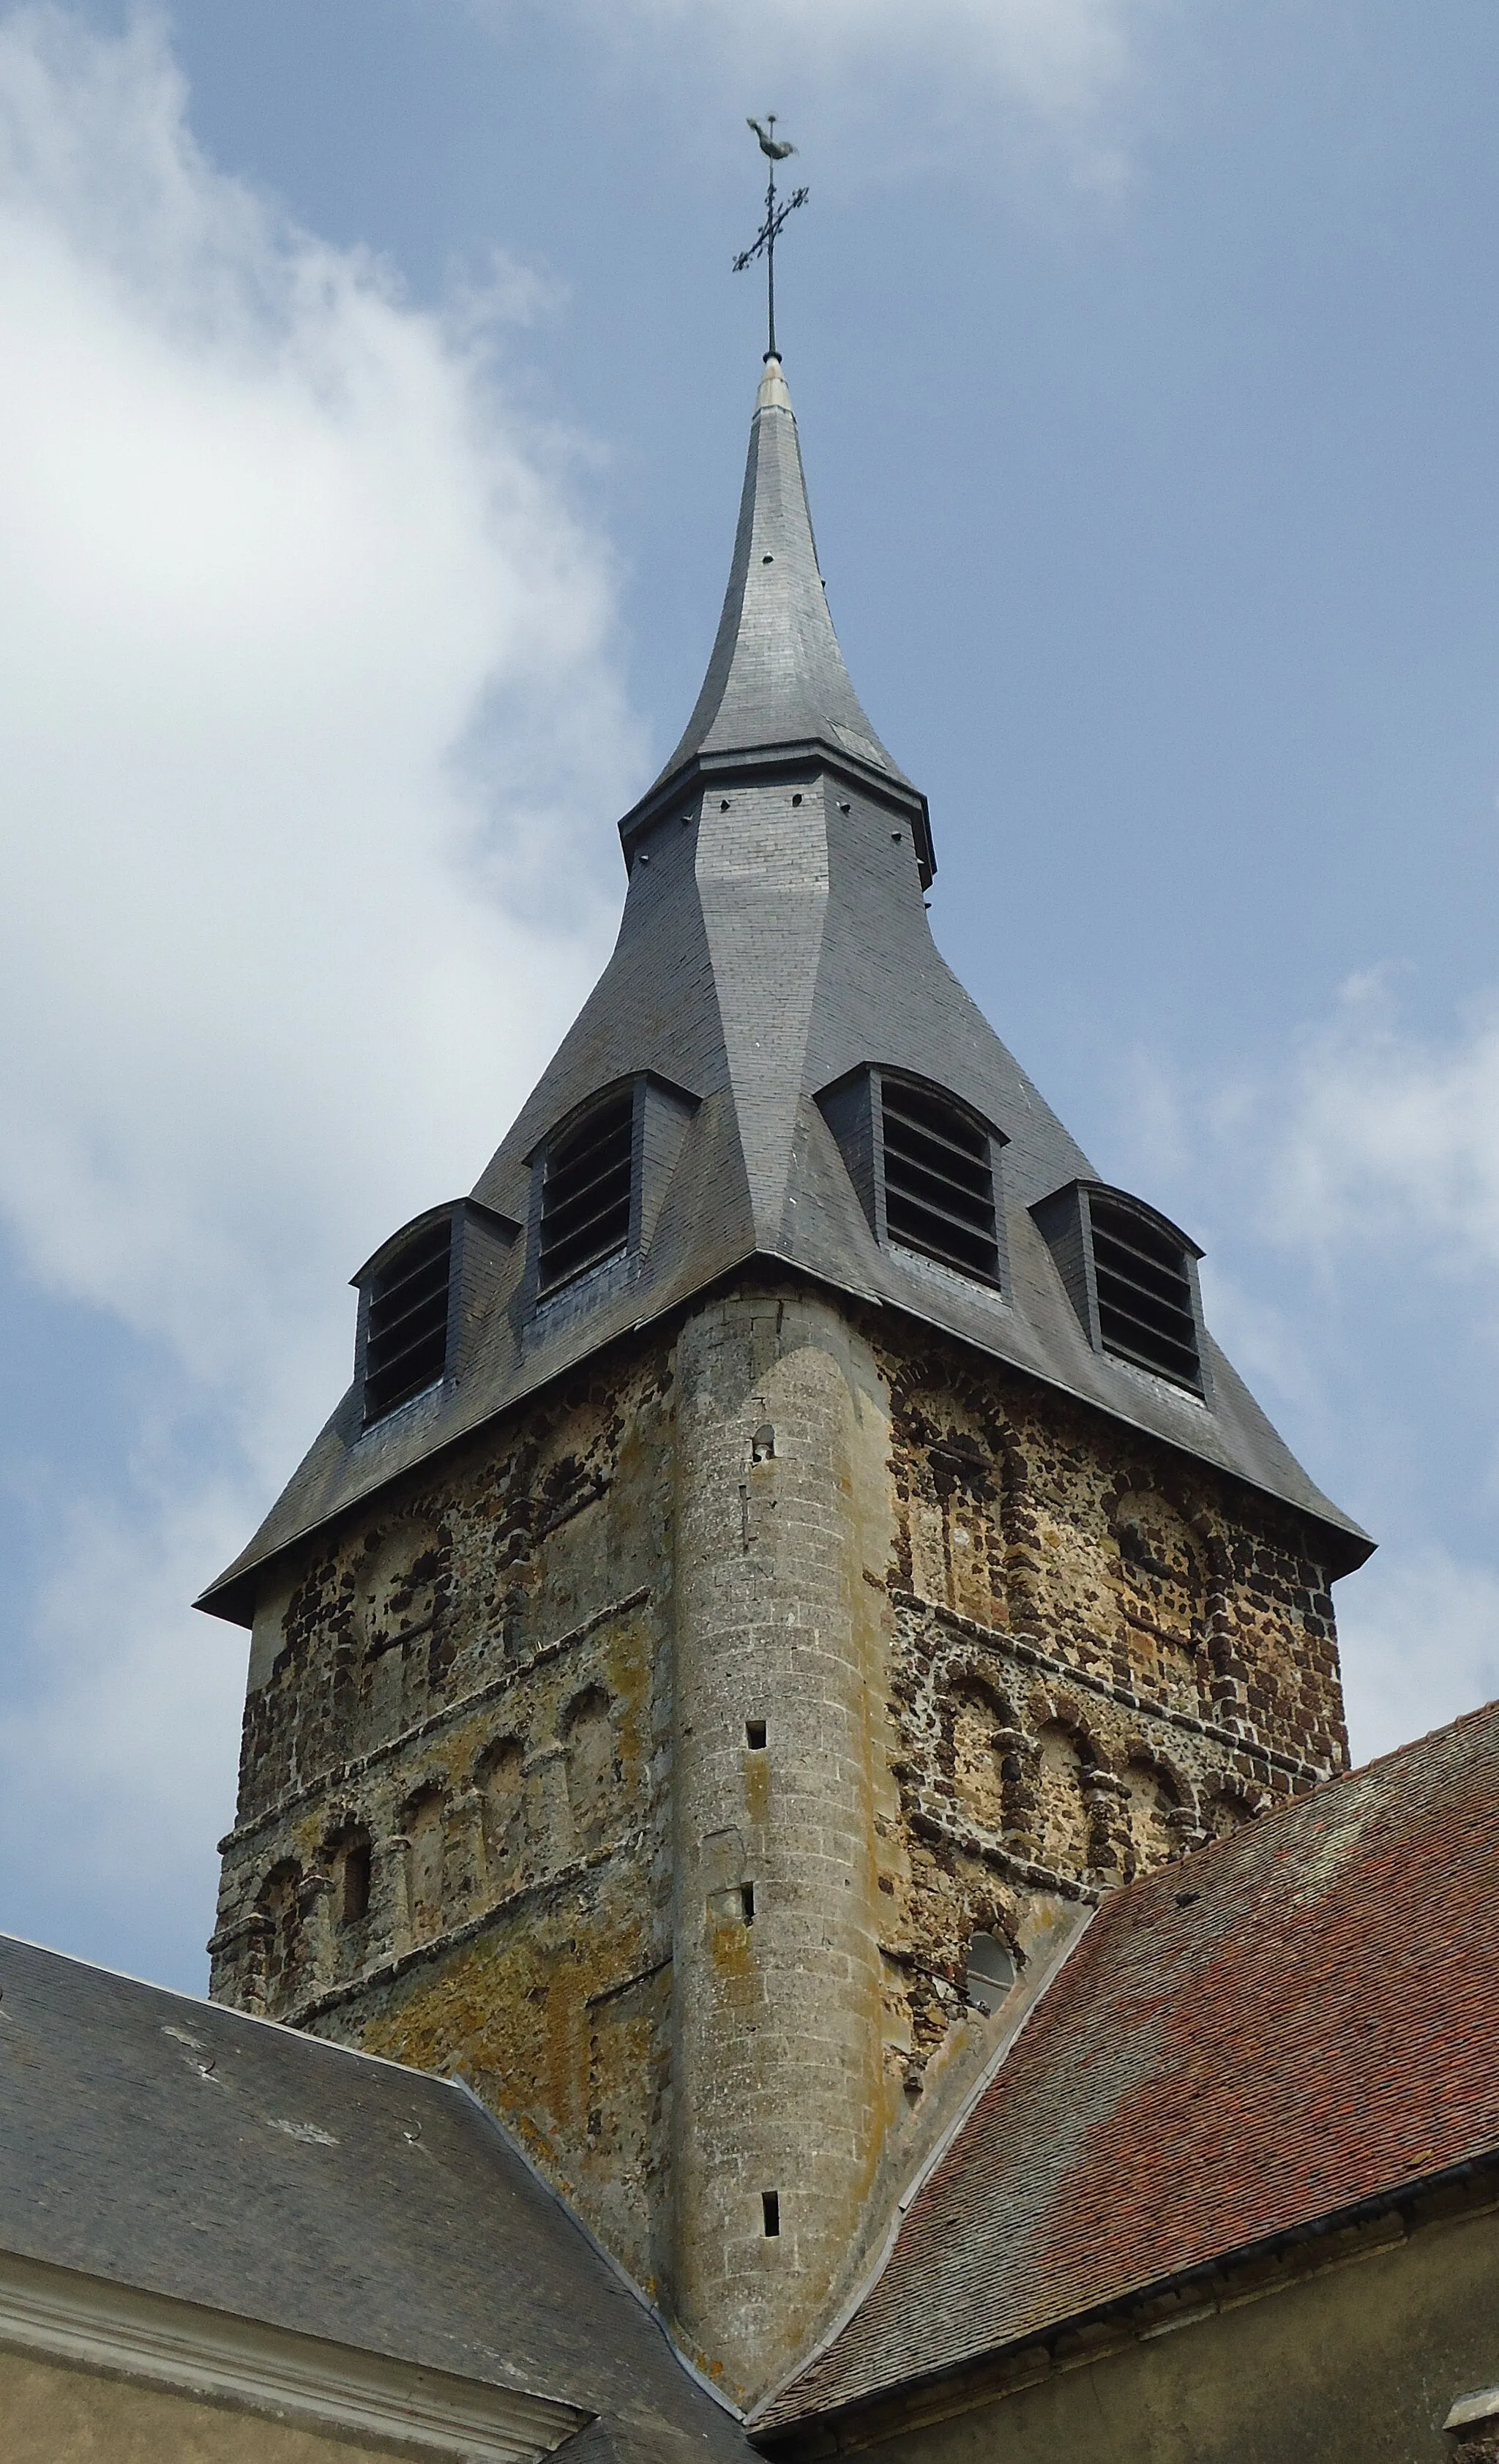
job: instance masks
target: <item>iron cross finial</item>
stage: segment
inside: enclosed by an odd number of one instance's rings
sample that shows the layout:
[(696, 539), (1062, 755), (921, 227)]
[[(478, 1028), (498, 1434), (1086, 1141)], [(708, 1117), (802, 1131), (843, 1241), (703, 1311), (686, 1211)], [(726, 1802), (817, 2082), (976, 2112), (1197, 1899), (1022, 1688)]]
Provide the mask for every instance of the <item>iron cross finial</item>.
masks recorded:
[(767, 269), (767, 360), (778, 357), (775, 329), (774, 255), (776, 239), (790, 213), (807, 201), (808, 188), (800, 187), (778, 204), (776, 188), (776, 166), (797, 150), (791, 143), (775, 138), (776, 115), (768, 114), (764, 124), (752, 116), (746, 121), (770, 166), (763, 224), (754, 243), (733, 260), (733, 271), (743, 271), (763, 255)]

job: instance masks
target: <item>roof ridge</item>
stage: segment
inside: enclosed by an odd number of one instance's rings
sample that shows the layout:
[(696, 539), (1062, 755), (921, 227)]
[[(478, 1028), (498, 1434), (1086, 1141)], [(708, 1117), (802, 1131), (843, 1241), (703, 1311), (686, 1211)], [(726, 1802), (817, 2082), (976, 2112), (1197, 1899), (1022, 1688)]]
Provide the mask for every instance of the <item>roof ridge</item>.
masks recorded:
[(272, 2031), (291, 2040), (368, 2064), (397, 2070), (407, 2077), (447, 2089), (456, 2084), (452, 2079), (330, 2038), (312, 2035), (308, 2031), (264, 2013), (247, 2011), (174, 1986), (162, 1984), (79, 1954), (25, 1937), (0, 1931), (0, 1957), (8, 1947), (28, 1950), (188, 2005), (199, 2012)]
[(453, 2087), (472, 2103), (491, 2129), (516, 2156), (536, 2184), (583, 2238), (657, 2330), (672, 2360), (736, 2422), (743, 2424), (748, 2416), (676, 2342), (660, 2308), (611, 2250), (596, 2235), (573, 2199), (549, 2180), (520, 2138), (484, 2101), (461, 2074), (447, 2074), (443, 2082)]

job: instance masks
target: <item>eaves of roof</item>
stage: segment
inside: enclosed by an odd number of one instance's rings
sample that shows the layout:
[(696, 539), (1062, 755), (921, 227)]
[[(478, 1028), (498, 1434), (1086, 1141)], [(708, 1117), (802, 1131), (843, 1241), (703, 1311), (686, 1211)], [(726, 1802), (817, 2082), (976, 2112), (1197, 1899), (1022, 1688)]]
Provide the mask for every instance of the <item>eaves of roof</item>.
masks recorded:
[(1491, 2028), (1499, 1973), (1499, 1707), (1493, 1704), (1110, 1896), (942, 2162), (910, 2206), (884, 2271), (841, 2333), (767, 2408), (757, 2428), (767, 2431), (827, 2418), (954, 2373), (1187, 2277), (1397, 2201), (1499, 2153), (1499, 2070)]

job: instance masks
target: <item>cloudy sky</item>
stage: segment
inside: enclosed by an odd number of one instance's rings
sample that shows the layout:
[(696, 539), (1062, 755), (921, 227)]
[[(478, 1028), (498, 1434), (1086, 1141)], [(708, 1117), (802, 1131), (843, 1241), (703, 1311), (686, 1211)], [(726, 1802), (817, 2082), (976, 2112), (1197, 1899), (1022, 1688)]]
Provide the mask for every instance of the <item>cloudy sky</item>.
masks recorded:
[(760, 167), (743, 114), (777, 109), (813, 193), (784, 250), (781, 319), (834, 613), (866, 705), (934, 806), (938, 940), (1107, 1177), (1151, 1196), (1199, 1235), (1215, 1326), (1312, 1471), (1383, 1544), (1340, 1595), (1356, 1751), (1373, 1753), (1499, 1690), (1499, 957), (1493, 927), (1499, 790), (1498, 17), (1481, 0), (318, 0), (6, 8), (0, 0), (0, 756), (7, 875), (0, 906), (0, 1925), (176, 1983), (201, 1983), (218, 1835), (231, 1816), (244, 1638), (186, 1605), (243, 1541), (347, 1378), (354, 1266), (394, 1224), (473, 1180), (603, 959), (623, 888), (612, 825), (676, 737), (716, 619), (760, 348), (758, 295), (728, 264), (756, 227)]

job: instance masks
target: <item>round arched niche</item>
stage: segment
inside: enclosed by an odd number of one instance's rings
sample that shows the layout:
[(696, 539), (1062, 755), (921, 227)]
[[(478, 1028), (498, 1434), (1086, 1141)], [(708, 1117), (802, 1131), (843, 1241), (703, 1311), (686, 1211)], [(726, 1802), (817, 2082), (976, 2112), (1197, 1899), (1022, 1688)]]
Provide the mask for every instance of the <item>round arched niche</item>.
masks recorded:
[(409, 1518), (394, 1524), (380, 1534), (356, 1566), (355, 1608), (364, 1654), (359, 1684), (361, 1742), (369, 1749), (397, 1735), (427, 1710), (436, 1674), (432, 1643), (442, 1598), (443, 1551), (438, 1533), (428, 1524)]
[(1001, 1697), (979, 1677), (960, 1671), (952, 1682), (950, 1719), (954, 1784), (959, 1802), (976, 1823), (986, 1830), (999, 1831), (1003, 1823), (1003, 1785), (1002, 1734), (1012, 1725)]
[(1259, 1810), (1258, 1803), (1243, 1791), (1221, 1785), (1208, 1793), (1204, 1797), (1201, 1814), (1202, 1826), (1209, 1839), (1217, 1840), (1229, 1837), (1254, 1819)]
[(1155, 1489), (1135, 1488), (1120, 1495), (1111, 1520), (1127, 1607), (1158, 1635), (1190, 1653), (1201, 1639), (1203, 1627), (1202, 1548), (1182, 1515)]
[(1001, 1468), (990, 1441), (954, 1417), (953, 1397), (909, 1400), (897, 1416), (900, 1451), (906, 1473), (906, 1536), (910, 1551), (911, 1586), (919, 1597), (945, 1605), (985, 1626), (1003, 1625), (1003, 1535), (1000, 1519)]
[(331, 1912), (342, 1946), (345, 1936), (360, 1941), (370, 1911), (373, 1867), (373, 1842), (367, 1824), (356, 1815), (347, 1812), (335, 1818), (324, 1835), (319, 1860), (331, 1881)]
[(302, 1906), (303, 1871), (296, 1859), (282, 1859), (269, 1871), (256, 1896), (255, 1912), (263, 1919), (260, 1983), (265, 2009), (273, 2015), (290, 2007), (299, 1997), (307, 1953)]
[(1149, 1873), (1179, 1854), (1182, 1846), (1180, 1824), (1176, 1818), (1181, 1806), (1181, 1793), (1171, 1773), (1154, 1760), (1138, 1752), (1130, 1759), (1122, 1775), (1128, 1792), (1127, 1815), (1131, 1846), (1130, 1870), (1132, 1876)]
[(1085, 1757), (1083, 1739), (1069, 1724), (1054, 1718), (1047, 1720), (1036, 1732), (1037, 1822), (1041, 1862), (1054, 1872), (1080, 1877), (1092, 1863), (1090, 1811), (1084, 1786)]
[(474, 1784), (480, 1797), (485, 1873), (491, 1894), (498, 1896), (515, 1885), (520, 1872), (525, 1848), (527, 1816), (524, 1742), (519, 1736), (508, 1733), (493, 1741), (480, 1757), (474, 1769)]
[(420, 1786), (402, 1808), (402, 1830), (409, 1844), (409, 1921), (415, 1940), (430, 1939), (442, 1929), (445, 1913), (446, 1888), (446, 1790), (436, 1777)]
[(376, 1652), (429, 1630), (437, 1612), (443, 1555), (440, 1536), (430, 1524), (408, 1518), (389, 1527), (366, 1552), (355, 1574), (359, 1618), (365, 1649)]
[(559, 1726), (559, 1738), (566, 1746), (566, 1788), (574, 1844), (584, 1851), (604, 1844), (613, 1829), (619, 1776), (611, 1703), (604, 1686), (592, 1682), (567, 1705)]

